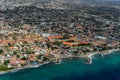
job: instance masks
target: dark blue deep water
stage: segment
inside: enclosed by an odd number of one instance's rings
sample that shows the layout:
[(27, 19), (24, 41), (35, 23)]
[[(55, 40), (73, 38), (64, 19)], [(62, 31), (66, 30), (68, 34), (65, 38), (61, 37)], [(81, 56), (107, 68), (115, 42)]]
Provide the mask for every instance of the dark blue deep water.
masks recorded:
[(70, 59), (62, 60), (62, 63), (60, 64), (56, 64), (52, 63), (45, 65), (44, 65), (38, 68), (34, 68), (21, 70), (17, 72), (5, 74), (4, 75), (0, 75), (0, 80), (120, 80), (120, 51), (117, 51), (103, 57), (99, 55), (95, 55), (93, 59), (93, 63), (88, 65), (83, 62), (86, 60), (82, 59)]

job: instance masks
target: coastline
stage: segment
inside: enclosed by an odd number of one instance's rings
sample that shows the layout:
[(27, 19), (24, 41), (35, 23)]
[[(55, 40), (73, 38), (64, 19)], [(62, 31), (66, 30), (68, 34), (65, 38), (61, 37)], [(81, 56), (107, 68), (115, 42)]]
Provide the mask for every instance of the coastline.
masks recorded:
[(108, 50), (97, 52), (92, 53), (94, 54), (90, 53), (87, 55), (88, 59), (89, 60), (90, 60), (88, 64), (91, 64), (92, 62), (93, 56), (97, 54), (100, 54), (102, 56), (108, 55), (115, 51), (119, 51), (120, 49), (111, 49), (113, 50)]
[[(75, 58), (85, 58), (90, 60), (90, 62), (86, 64), (91, 64), (92, 63), (92, 59), (94, 55), (99, 54), (103, 56), (106, 55), (108, 55), (115, 51), (119, 51), (120, 49), (111, 49), (113, 50), (108, 50), (97, 52), (99, 51), (88, 53), (85, 55), (75, 56), (61, 57), (59, 58), (60, 62), (59, 64), (60, 64), (62, 59)], [(47, 61), (46, 62), (38, 64), (39, 65), (30, 65), (23, 67), (13, 69), (6, 71), (0, 71), (0, 75), (9, 73), (13, 73), (23, 69), (32, 68), (37, 68), (43, 65), (48, 64), (51, 62)]]
[(7, 71), (0, 71), (0, 75), (10, 73), (12, 72), (13, 73), (23, 69), (32, 68), (36, 68), (46, 64), (49, 64), (51, 62), (47, 62), (40, 64), (36, 65), (32, 65), (24, 67), (12, 69)]

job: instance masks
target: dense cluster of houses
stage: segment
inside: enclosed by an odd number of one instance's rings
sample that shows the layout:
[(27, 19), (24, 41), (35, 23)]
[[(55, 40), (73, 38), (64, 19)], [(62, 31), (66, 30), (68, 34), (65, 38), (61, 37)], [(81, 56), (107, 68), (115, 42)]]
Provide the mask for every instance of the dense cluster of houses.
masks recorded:
[(75, 10), (58, 10), (52, 9), (54, 10), (46, 9), (40, 9), (32, 6), (28, 6), (26, 7), (18, 7), (14, 9), (16, 10), (1, 11), (0, 14), (0, 61), (0, 65), (4, 65), (8, 68), (16, 68), (28, 66), (33, 65), (41, 64), (45, 62), (54, 62), (58, 61), (58, 59), (66, 57), (80, 56), (83, 55), (97, 51), (101, 51), (120, 48), (120, 28), (119, 22), (115, 22), (114, 19), (110, 20), (106, 19), (105, 16), (108, 15), (107, 13), (102, 15), (103, 16), (99, 15), (91, 14), (88, 9), (91, 9), (91, 11), (95, 11), (91, 8), (91, 6), (87, 9), (88, 5), (83, 8), (79, 8), (83, 10), (79, 10), (77, 5)]
[[(87, 30), (83, 26), (79, 24), (79, 25), (72, 27), (69, 28), (69, 26), (67, 31), (61, 30), (57, 32), (54, 32), (54, 29), (50, 28), (50, 32), (49, 30), (48, 33), (42, 33), (35, 31), (38, 30), (42, 30), (42, 28), (34, 27), (33, 27), (29, 25), (23, 25), (21, 29), (17, 29), (17, 31), (15, 28), (9, 27), (9, 29), (4, 28), (6, 27), (1, 26), (1, 31), (5, 31), (2, 33), (1, 32), (0, 45), (0, 64), (4, 64), (5, 65), (9, 68), (14, 68), (26, 66), (31, 65), (35, 65), (46, 62), (47, 61), (55, 61), (60, 58), (65, 57), (71, 56), (76, 56), (85, 55), (90, 52), (98, 51), (102, 51), (108, 49), (118, 48), (119, 44), (119, 42), (117, 42), (107, 43), (107, 37), (105, 37), (94, 35), (93, 34), (91, 31), (85, 33), (81, 31)], [(72, 31), (75, 31), (73, 30), (77, 30), (76, 33), (79, 29), (80, 34), (71, 34)], [(61, 26), (60, 30), (62, 28)], [(91, 38), (95, 37), (94, 38), (94, 39)], [(69, 31), (70, 29), (71, 31)], [(50, 33), (51, 32), (53, 33)], [(62, 33), (59, 33), (60, 32)], [(87, 35), (88, 34), (90, 35)]]

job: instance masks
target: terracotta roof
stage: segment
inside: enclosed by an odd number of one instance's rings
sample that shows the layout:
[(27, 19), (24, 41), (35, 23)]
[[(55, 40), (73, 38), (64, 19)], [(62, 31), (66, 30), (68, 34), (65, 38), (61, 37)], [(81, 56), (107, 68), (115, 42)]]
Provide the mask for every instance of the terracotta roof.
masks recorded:
[(26, 61), (24, 60), (20, 60), (19, 63), (22, 64), (26, 64)]
[(63, 44), (66, 45), (72, 46), (80, 44), (77, 42), (71, 42), (73, 43), (69, 42), (65, 42), (64, 40)]
[(62, 38), (64, 36), (49, 36), (48, 39), (53, 39)]

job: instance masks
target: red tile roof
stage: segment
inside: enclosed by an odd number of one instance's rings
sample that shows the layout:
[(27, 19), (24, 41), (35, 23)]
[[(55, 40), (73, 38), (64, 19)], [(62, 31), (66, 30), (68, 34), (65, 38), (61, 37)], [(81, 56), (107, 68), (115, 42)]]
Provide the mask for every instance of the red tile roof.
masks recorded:
[(48, 39), (53, 39), (62, 38), (64, 36), (49, 36)]

